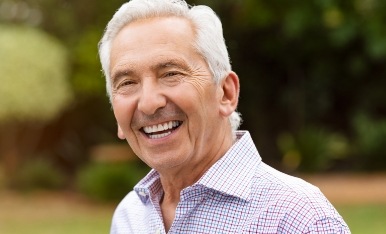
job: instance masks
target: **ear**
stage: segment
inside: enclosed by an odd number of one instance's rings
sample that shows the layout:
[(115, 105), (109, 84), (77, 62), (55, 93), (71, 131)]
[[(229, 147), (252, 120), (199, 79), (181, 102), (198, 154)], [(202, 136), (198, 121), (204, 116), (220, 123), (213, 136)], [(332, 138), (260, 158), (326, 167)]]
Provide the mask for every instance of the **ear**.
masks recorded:
[(120, 139), (123, 140), (125, 139), (125, 136), (120, 126), (119, 125), (118, 123), (118, 133), (117, 134)]
[(237, 74), (232, 71), (231, 71), (226, 78), (224, 78), (221, 82), (221, 89), (220, 110), (220, 114), (225, 117), (227, 117), (231, 115), (236, 109), (238, 104), (239, 92), (239, 80)]

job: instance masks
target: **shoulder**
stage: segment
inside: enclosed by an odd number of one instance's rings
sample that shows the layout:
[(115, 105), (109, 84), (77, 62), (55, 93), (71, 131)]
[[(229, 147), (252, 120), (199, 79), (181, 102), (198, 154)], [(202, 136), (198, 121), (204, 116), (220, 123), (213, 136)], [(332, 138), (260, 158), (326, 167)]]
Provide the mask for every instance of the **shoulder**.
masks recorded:
[(297, 177), (291, 176), (281, 172), (273, 168), (262, 162), (257, 168), (253, 180), (253, 186), (252, 191), (258, 190), (263, 191), (269, 195), (274, 196), (277, 198), (282, 197), (291, 200), (291, 198), (301, 198), (306, 201), (326, 200), (324, 196), (317, 187)]
[(342, 231), (348, 229), (346, 224), (336, 210), (332, 205), (317, 187), (299, 178), (288, 175), (278, 171), (262, 162), (259, 166), (255, 175), (251, 196), (253, 201), (262, 204), (261, 210), (265, 217), (268, 215), (277, 219), (278, 230), (293, 232), (307, 232), (306, 230), (312, 233), (313, 229), (319, 230), (342, 230), (335, 232), (330, 233), (347, 233)]

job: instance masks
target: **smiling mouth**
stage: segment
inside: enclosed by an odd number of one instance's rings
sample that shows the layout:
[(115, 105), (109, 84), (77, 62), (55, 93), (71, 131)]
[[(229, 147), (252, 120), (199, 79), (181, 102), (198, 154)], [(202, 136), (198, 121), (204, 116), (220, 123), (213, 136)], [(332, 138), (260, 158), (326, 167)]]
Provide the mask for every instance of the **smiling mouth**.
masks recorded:
[(158, 124), (141, 128), (141, 131), (147, 135), (150, 139), (157, 139), (165, 137), (169, 135), (179, 127), (182, 123), (182, 121), (170, 121), (162, 124)]

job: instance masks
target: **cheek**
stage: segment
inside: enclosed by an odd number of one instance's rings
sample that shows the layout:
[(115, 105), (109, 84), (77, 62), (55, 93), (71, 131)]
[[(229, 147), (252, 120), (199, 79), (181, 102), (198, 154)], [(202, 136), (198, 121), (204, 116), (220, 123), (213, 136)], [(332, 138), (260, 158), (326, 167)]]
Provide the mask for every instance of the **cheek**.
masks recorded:
[(216, 99), (217, 93), (216, 95), (216, 90), (215, 85), (211, 82), (207, 80), (210, 78), (204, 77), (198, 77), (200, 78), (196, 78), (189, 80), (185, 80), (183, 86), (181, 95), (185, 96), (190, 95), (190, 99), (195, 101), (197, 106), (198, 102), (205, 105), (209, 102), (211, 102)]
[(134, 102), (129, 99), (121, 98), (114, 98), (112, 102), (113, 111), (116, 119), (119, 125), (122, 129), (123, 131), (127, 131), (130, 126), (131, 121), (133, 114), (135, 110), (135, 106)]
[(210, 84), (198, 85), (194, 85), (198, 83), (184, 83), (184, 87), (173, 93), (175, 95), (173, 99), (176, 103), (185, 113), (190, 121), (194, 121), (189, 125), (197, 130), (202, 127), (204, 127), (208, 124), (218, 120), (219, 107), (218, 103), (218, 95), (215, 88)]
[(206, 90), (210, 85), (210, 83), (206, 80), (209, 78), (201, 77), (195, 77), (191, 79), (186, 79), (184, 85), (189, 86), (185, 89), (190, 90), (191, 90), (197, 94), (197, 95), (202, 96), (205, 94)]

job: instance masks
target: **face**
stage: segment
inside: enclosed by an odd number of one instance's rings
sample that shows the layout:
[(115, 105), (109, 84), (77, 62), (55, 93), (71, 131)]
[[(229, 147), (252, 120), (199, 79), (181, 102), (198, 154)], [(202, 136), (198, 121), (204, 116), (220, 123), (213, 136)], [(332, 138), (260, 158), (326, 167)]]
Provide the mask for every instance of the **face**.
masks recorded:
[(211, 73), (205, 61), (193, 48), (194, 32), (188, 20), (172, 17), (174, 18), (154, 18), (133, 22), (123, 28), (112, 42), (110, 69), (112, 82), (112, 104), (115, 116), (118, 123), (118, 137), (127, 140), (133, 150), (145, 163), (161, 172), (172, 168), (181, 169), (202, 165), (211, 160), (219, 154), (223, 154), (230, 146), (228, 142), (229, 132), (228, 112), (224, 110), (224, 91), (221, 85), (214, 84)]

